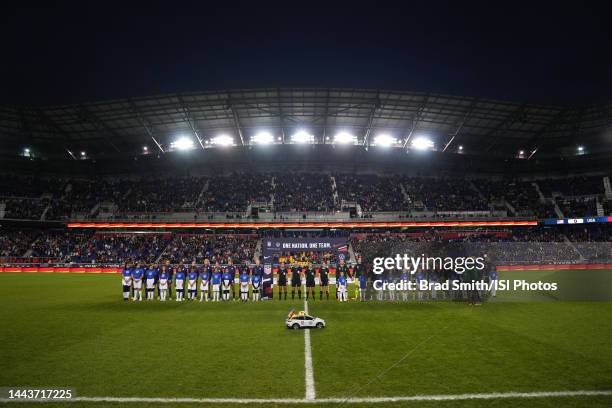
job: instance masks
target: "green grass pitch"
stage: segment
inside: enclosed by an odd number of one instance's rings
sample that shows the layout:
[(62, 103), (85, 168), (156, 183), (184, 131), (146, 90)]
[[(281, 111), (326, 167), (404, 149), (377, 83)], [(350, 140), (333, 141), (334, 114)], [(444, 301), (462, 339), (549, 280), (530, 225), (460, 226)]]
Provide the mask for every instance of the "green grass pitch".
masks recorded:
[[(274, 300), (255, 304), (227, 303), (123, 302), (119, 275), (1, 273), (0, 278), (0, 368), (0, 387), (73, 387), (79, 396), (237, 398), (305, 398), (304, 332), (287, 330), (283, 324), (289, 308), (302, 309), (304, 303)], [(327, 320), (327, 329), (310, 331), (316, 398), (370, 397), (509, 392), (612, 390), (612, 302), (541, 301), (533, 302), (489, 302), (478, 308), (459, 303), (326, 302), (317, 300), (309, 302), (310, 313)], [(515, 407), (612, 406), (612, 396), (584, 397), (379, 403), (375, 406)], [(152, 406), (146, 403), (70, 402), (51, 406)], [(340, 406), (336, 403), (320, 403), (315, 406)], [(205, 404), (179, 404), (185, 407)]]

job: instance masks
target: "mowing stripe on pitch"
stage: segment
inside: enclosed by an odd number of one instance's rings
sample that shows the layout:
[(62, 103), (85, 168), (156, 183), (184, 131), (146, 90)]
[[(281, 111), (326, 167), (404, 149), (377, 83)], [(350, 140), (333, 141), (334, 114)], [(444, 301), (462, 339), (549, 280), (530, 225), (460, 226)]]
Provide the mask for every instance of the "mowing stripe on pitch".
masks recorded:
[[(314, 378), (312, 361), (312, 357), (310, 335), (310, 329), (304, 329), (305, 351), (305, 400), (314, 400), (316, 396)], [(308, 302), (306, 299), (304, 302), (304, 312), (309, 315), (308, 308)]]
[(389, 397), (356, 397), (347, 399), (343, 398), (300, 399), (268, 398), (256, 399), (224, 398), (179, 398), (137, 397), (78, 397), (62, 400), (20, 400), (4, 398), (0, 399), (0, 403), (33, 402), (82, 402), (153, 403), (188, 403), (233, 404), (307, 404), (330, 403), (342, 404), (346, 403), (357, 404), (367, 404), (412, 401), (450, 401), (473, 400), (516, 399), (545, 398), (605, 396), (612, 396), (612, 390), (578, 390), (574, 391), (514, 392), (486, 393), (443, 395), (424, 395)]

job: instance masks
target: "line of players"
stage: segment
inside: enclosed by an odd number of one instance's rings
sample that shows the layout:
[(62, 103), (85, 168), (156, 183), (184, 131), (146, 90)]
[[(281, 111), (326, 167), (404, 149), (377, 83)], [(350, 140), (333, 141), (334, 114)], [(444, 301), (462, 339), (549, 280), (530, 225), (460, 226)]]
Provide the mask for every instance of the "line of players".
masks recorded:
[[(231, 299), (236, 300), (236, 290), (234, 284), (238, 270), (240, 270), (239, 283), (241, 301), (248, 301), (251, 293), (253, 301), (259, 301), (261, 297), (263, 268), (257, 260), (254, 268), (249, 268), (247, 264), (238, 268), (232, 264), (232, 260), (228, 259), (228, 264), (223, 267), (216, 265), (212, 266), (207, 258), (202, 267), (198, 267), (194, 261), (189, 267), (182, 264), (172, 267), (168, 261), (160, 267), (154, 264), (145, 267), (140, 263), (125, 265), (122, 271), (123, 300), (129, 300), (131, 292), (133, 301), (143, 301), (143, 288), (145, 289), (147, 300), (154, 300), (156, 288), (158, 300), (165, 301), (172, 298), (172, 288), (175, 288), (176, 301), (188, 300), (193, 301), (197, 300), (199, 281), (199, 301), (229, 301), (231, 291)], [(187, 290), (187, 298), (184, 297)]]
[[(248, 302), (250, 293), (252, 301), (259, 301), (261, 298), (264, 269), (258, 259), (253, 267), (246, 264), (235, 267), (230, 257), (226, 265), (211, 265), (207, 258), (201, 268), (194, 263), (188, 267), (180, 264), (174, 269), (168, 260), (161, 268), (154, 264), (146, 267), (139, 263), (125, 265), (122, 271), (123, 298), (142, 301), (144, 287), (147, 300), (154, 300), (156, 288), (158, 300), (165, 301), (172, 298), (172, 287), (174, 283), (177, 302), (185, 300), (185, 290), (187, 290), (187, 300), (197, 300), (199, 283), (199, 301), (226, 301), (233, 300), (237, 300), (235, 282), (237, 275), (241, 301)], [(282, 261), (277, 270), (278, 300), (287, 300), (287, 284), (291, 282), (291, 299), (295, 299), (296, 292), (299, 300), (302, 298), (302, 280), (305, 279), (306, 293), (306, 300), (316, 300), (315, 287), (317, 271), (319, 276), (319, 299), (323, 300), (323, 293), (329, 301), (329, 267), (325, 261), (316, 271), (311, 262), (305, 269), (298, 265), (288, 267)], [(350, 270), (342, 259), (336, 268), (337, 281), (336, 286), (336, 299), (342, 302), (348, 301), (348, 278), (354, 276), (358, 279), (357, 291), (361, 292), (361, 300), (365, 300), (366, 277), (360, 262)]]

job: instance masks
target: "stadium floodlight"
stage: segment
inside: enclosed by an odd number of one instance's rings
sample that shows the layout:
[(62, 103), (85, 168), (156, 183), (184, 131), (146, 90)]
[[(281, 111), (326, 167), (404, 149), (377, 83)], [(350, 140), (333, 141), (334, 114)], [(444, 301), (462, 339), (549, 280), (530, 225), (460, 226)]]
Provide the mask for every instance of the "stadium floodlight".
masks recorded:
[(311, 134), (304, 130), (299, 130), (291, 136), (291, 139), (293, 143), (300, 144), (313, 143), (314, 141), (314, 136)]
[(269, 144), (273, 143), (274, 139), (273, 135), (269, 132), (265, 131), (261, 131), (251, 137), (251, 142), (254, 144)]
[(334, 143), (339, 144), (356, 144), (357, 142), (357, 138), (356, 136), (344, 131), (341, 131), (334, 136)]
[(170, 147), (174, 149), (183, 151), (185, 150), (189, 150), (194, 148), (194, 143), (192, 139), (188, 137), (184, 136), (183, 136), (171, 143)]
[(211, 143), (215, 145), (224, 146), (230, 146), (234, 145), (234, 139), (230, 136), (225, 134), (221, 134), (211, 139)]
[(420, 136), (414, 139), (411, 143), (411, 145), (414, 149), (423, 151), (433, 149), (434, 145), (433, 141), (425, 137)]
[(388, 147), (393, 145), (397, 143), (397, 139), (392, 136), (388, 134), (379, 134), (374, 138), (373, 143), (373, 144), (377, 146)]

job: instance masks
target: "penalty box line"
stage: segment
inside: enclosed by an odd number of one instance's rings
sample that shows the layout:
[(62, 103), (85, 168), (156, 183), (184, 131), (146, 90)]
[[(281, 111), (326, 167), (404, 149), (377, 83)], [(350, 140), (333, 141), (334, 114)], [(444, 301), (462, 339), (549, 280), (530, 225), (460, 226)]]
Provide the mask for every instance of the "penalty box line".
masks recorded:
[(0, 399), (0, 403), (33, 402), (104, 402), (127, 403), (197, 403), (220, 404), (312, 404), (326, 403), (341, 404), (347, 403), (356, 404), (371, 404), (376, 403), (440, 401), (483, 400), (506, 399), (551, 398), (570, 397), (581, 397), (612, 396), (612, 390), (577, 390), (573, 391), (516, 392), (485, 393), (444, 395), (424, 395), (389, 397), (377, 397), (325, 398), (314, 399), (268, 398), (257, 399), (223, 398), (186, 398), (136, 397), (77, 397), (61, 400), (20, 400), (4, 398)]

